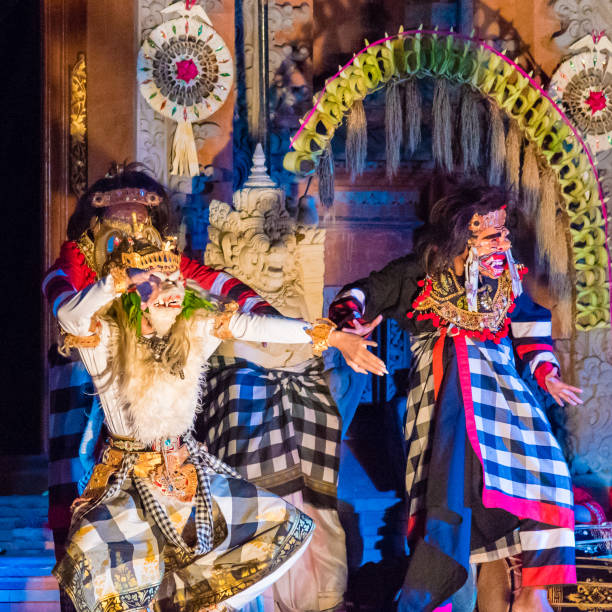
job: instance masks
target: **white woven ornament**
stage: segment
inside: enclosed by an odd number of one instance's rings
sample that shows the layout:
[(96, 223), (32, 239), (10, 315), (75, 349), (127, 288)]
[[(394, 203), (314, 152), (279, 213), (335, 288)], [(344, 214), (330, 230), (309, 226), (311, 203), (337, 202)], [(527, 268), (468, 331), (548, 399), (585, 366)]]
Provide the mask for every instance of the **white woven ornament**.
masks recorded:
[(585, 36), (570, 47), (575, 53), (563, 62), (553, 74), (549, 88), (551, 96), (556, 103), (560, 105), (574, 124), (581, 132), (591, 150), (595, 153), (612, 148), (612, 44), (603, 32)]
[(196, 146), (193, 134), (192, 124), (204, 120), (219, 110), (229, 96), (233, 81), (233, 60), (227, 45), (214, 29), (203, 8), (188, 1), (182, 0), (167, 7), (161, 13), (178, 13), (181, 17), (164, 22), (154, 29), (144, 41), (138, 55), (138, 80), (141, 94), (155, 111), (177, 122), (173, 143), (171, 174), (178, 175), (197, 176), (199, 172)]

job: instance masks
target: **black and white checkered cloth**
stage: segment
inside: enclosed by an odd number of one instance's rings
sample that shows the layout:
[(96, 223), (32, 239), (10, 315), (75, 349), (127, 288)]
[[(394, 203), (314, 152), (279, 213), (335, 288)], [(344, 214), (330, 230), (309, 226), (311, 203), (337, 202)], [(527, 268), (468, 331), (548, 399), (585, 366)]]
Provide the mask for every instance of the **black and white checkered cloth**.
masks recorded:
[[(454, 338), (457, 354), (462, 350), (465, 358), (456, 354), (454, 358), (466, 361), (458, 366), (469, 372), (470, 403), (463, 398), (468, 428), (473, 424), (477, 440), (476, 454), (482, 459), (484, 486), (483, 500), (488, 507), (501, 507), (517, 515), (564, 527), (570, 527), (573, 500), (569, 472), (559, 445), (553, 435), (544, 412), (515, 367), (511, 341), (506, 338), (498, 344), (465, 338)], [(416, 517), (424, 510), (436, 405), (433, 375), (433, 348), (440, 335), (436, 332), (413, 337), (413, 363), (406, 421), (407, 456), (406, 487), (409, 503), (409, 517)], [(520, 550), (517, 531), (481, 549), (472, 551), (473, 560), (484, 562), (515, 554)]]
[(341, 433), (341, 419), (322, 372), (322, 360), (310, 360), (303, 367), (268, 370), (248, 361), (218, 356), (212, 356), (204, 392), (203, 410), (196, 426), (196, 436), (206, 443), (210, 452), (235, 469), (245, 478), (279, 495), (301, 491), (308, 502), (322, 507), (335, 507)]
[[(149, 481), (134, 476), (130, 466), (134, 464), (135, 453), (126, 453), (120, 469), (102, 497), (74, 515), (66, 554), (53, 571), (63, 590), (68, 593), (78, 611), (151, 609), (173, 612), (193, 612), (214, 606), (246, 590), (287, 561), (308, 541), (315, 527), (312, 519), (275, 495), (244, 480), (217, 459), (189, 441), (187, 445), (195, 450), (190, 456), (198, 472), (199, 488), (194, 502), (182, 502), (163, 494)], [(200, 489), (204, 479), (207, 484), (208, 495)], [(185, 545), (185, 539), (195, 540), (195, 546)], [(200, 529), (205, 521), (207, 530)]]

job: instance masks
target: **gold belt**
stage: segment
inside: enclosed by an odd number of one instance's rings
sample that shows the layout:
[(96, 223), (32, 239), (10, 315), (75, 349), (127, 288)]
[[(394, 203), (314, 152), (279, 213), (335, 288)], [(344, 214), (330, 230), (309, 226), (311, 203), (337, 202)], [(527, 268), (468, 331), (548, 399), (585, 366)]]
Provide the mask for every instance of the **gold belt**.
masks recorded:
[(108, 484), (110, 477), (118, 471), (126, 454), (131, 453), (138, 455), (131, 471), (131, 475), (136, 478), (147, 479), (164, 494), (174, 497), (182, 501), (188, 502), (192, 500), (197, 490), (197, 474), (194, 465), (185, 461), (189, 458), (189, 452), (186, 445), (180, 445), (179, 440), (175, 439), (163, 441), (160, 446), (160, 450), (151, 450), (145, 445), (137, 441), (123, 438), (111, 438), (108, 445), (103, 452), (102, 461), (95, 466), (91, 477), (80, 501), (96, 499), (104, 493)]

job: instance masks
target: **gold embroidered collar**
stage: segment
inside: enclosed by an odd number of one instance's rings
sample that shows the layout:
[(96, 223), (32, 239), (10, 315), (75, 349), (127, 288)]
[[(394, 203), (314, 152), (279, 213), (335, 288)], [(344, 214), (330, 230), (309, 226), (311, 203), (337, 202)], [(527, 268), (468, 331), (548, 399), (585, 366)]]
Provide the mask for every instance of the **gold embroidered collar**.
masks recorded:
[(446, 326), (451, 325), (470, 332), (490, 332), (494, 334), (504, 328), (507, 316), (514, 302), (512, 292), (512, 282), (508, 269), (496, 281), (488, 279), (480, 286), (477, 299), (478, 311), (472, 312), (468, 310), (465, 289), (459, 281), (453, 270), (449, 270), (434, 277), (427, 277), (422, 291), (413, 303), (414, 311), (420, 313), (416, 319), (431, 319), (435, 326)]

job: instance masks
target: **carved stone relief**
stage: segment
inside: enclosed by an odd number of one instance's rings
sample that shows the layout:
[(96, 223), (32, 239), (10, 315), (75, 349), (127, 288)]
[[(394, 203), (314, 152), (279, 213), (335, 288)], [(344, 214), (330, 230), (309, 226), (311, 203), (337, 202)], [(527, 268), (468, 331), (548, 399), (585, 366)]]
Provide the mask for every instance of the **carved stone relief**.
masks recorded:
[[(305, 23), (311, 19), (312, 14), (311, 7), (305, 2), (299, 4), (270, 2), (268, 7), (269, 65), (269, 77), (271, 86), (276, 87), (283, 63), (291, 59), (294, 49), (294, 45), (280, 39), (280, 34), (284, 31), (292, 30), (297, 24)], [(248, 112), (249, 130), (251, 134), (256, 133), (256, 123), (259, 112), (259, 103), (260, 96), (257, 69), (259, 38), (257, 24), (257, 0), (244, 0), (242, 4), (244, 41), (244, 61), (246, 92), (248, 103)], [(311, 53), (305, 45), (298, 45), (297, 53), (299, 57), (306, 57)]]
[[(247, 284), (284, 315), (312, 320), (321, 316), (323, 297), (325, 231), (317, 228), (316, 209), (303, 199), (295, 206), (285, 198), (285, 193), (268, 176), (262, 147), (258, 144), (253, 159), (253, 167), (244, 187), (234, 193), (232, 205), (215, 200), (210, 203), (208, 232), (209, 240), (205, 254), (205, 264), (223, 270)], [(267, 367), (277, 367), (293, 365), (309, 358), (312, 354), (309, 345), (262, 345), (235, 341), (231, 344), (225, 343), (221, 348), (222, 354), (243, 357)]]
[[(163, 184), (167, 184), (168, 178), (168, 163), (169, 121), (154, 111), (146, 102), (142, 96), (137, 91), (137, 121), (136, 148), (138, 161), (146, 165), (156, 178)], [(167, 6), (167, 2), (160, 0), (139, 0), (138, 7), (138, 27), (139, 37), (138, 44), (146, 35), (163, 21), (161, 10)]]
[(553, 4), (553, 9), (562, 23), (563, 31), (555, 40), (559, 45), (567, 48), (573, 43), (591, 32), (603, 30), (612, 23), (612, 4), (607, 0), (556, 0)]
[(321, 315), (323, 286), (323, 254), (325, 231), (317, 228), (316, 212), (304, 200), (294, 207), (285, 200), (285, 194), (267, 175), (263, 150), (259, 144), (254, 155), (251, 173), (243, 188), (234, 193), (232, 205), (214, 200), (210, 204), (209, 242), (205, 254), (206, 264), (221, 268), (249, 285), (285, 315), (313, 319)]
[[(590, 472), (595, 474), (608, 485), (612, 484), (612, 337), (610, 328), (578, 333), (574, 352), (572, 356), (569, 341), (557, 342), (556, 346), (565, 372), (575, 371), (576, 383), (584, 389), (583, 395), (584, 405), (576, 408), (570, 406), (566, 407), (568, 436), (573, 456), (571, 466), (573, 474), (582, 476)], [(584, 36), (604, 29), (606, 25), (612, 23), (612, 6), (608, 0), (556, 0), (552, 7), (562, 23), (563, 31), (554, 41), (566, 48)], [(606, 196), (612, 194), (612, 150), (607, 150), (597, 155), (598, 169)], [(611, 217), (608, 213), (608, 230), (610, 229)], [(612, 208), (608, 202), (608, 212)]]
[(584, 389), (582, 397), (585, 405), (574, 407), (566, 406), (567, 425), (573, 473), (581, 475), (591, 472), (598, 474), (612, 485), (612, 338), (609, 329), (600, 329), (587, 332), (579, 332), (576, 341), (573, 363), (570, 363), (570, 350), (569, 341), (558, 341), (556, 346), (564, 372), (570, 372), (573, 367), (576, 372), (577, 384)]

